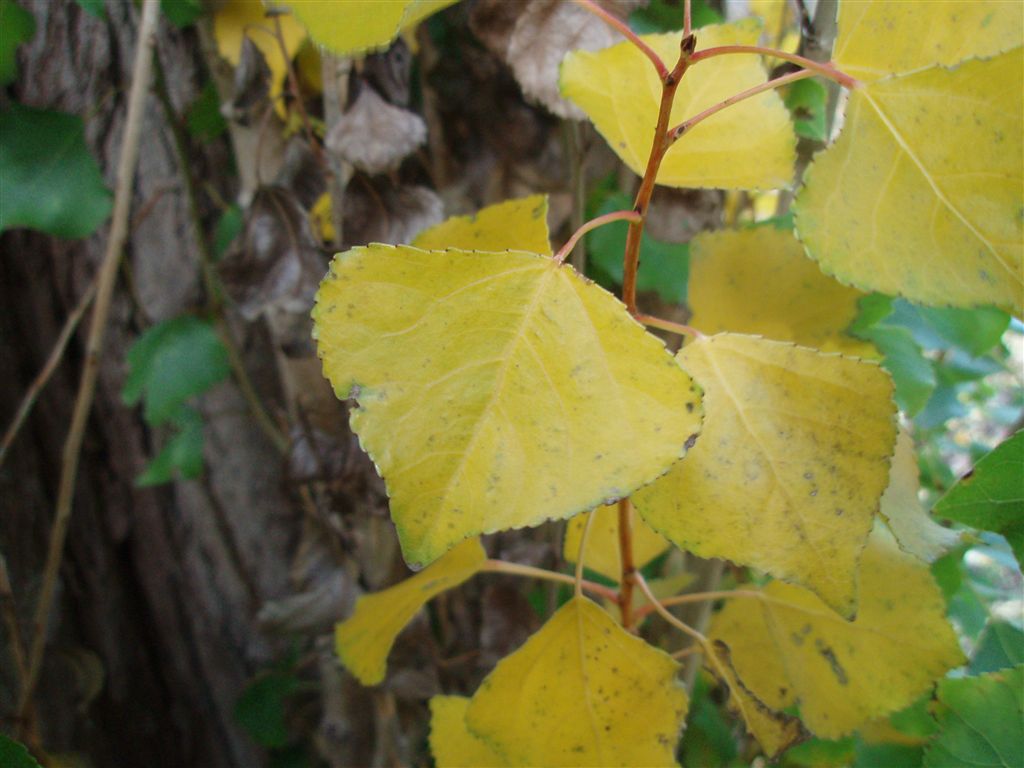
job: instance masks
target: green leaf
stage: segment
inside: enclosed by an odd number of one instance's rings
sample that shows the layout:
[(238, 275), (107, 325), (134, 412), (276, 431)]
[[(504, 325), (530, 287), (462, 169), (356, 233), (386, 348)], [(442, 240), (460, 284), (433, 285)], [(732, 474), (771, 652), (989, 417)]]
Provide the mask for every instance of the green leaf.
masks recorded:
[(1024, 667), (1018, 667), (977, 677), (944, 680), (938, 687), (936, 710), (939, 732), (925, 752), (924, 765), (928, 768), (947, 768), (951, 766), (967, 766), (1017, 768), (1024, 764)]
[(889, 321), (894, 312), (894, 304), (892, 299), (881, 294), (873, 294), (861, 298), (859, 315), (850, 328), (852, 334), (873, 343), (883, 356), (882, 365), (892, 376), (895, 387), (895, 399), (900, 408), (909, 416), (915, 416), (926, 406), (936, 387), (936, 376), (933, 363), (925, 357), (912, 332), (907, 328)]
[(0, 764), (6, 768), (40, 768), (39, 764), (31, 755), (25, 746), (1, 733), (0, 734)]
[(239, 206), (232, 205), (224, 211), (219, 219), (215, 228), (213, 246), (216, 259), (222, 259), (232, 243), (242, 230), (244, 222), (244, 216)]
[[(630, 28), (638, 34), (646, 34), (670, 32), (682, 29), (683, 19), (682, 9), (678, 3), (670, 3), (665, 0), (652, 0), (645, 7), (641, 7), (631, 13), (628, 20)], [(724, 17), (704, 0), (693, 0), (691, 7), (691, 23), (693, 29), (724, 22)]]
[(784, 97), (784, 103), (791, 113), (794, 121), (794, 129), (797, 135), (816, 141), (824, 142), (828, 139), (826, 119), (828, 91), (818, 80), (808, 79), (795, 82), (787, 87)]
[(27, 227), (65, 238), (81, 238), (93, 233), (106, 219), (111, 209), (111, 196), (104, 183), (98, 166), (85, 144), (83, 123), (79, 117), (63, 113), (36, 109), (14, 104), (0, 114), (0, 179), (0, 231), (15, 227)]
[[(689, 244), (664, 243), (651, 238), (646, 231), (642, 235), (640, 264), (637, 277), (637, 288), (641, 291), (654, 291), (666, 302), (683, 304), (687, 293), (689, 254)], [(628, 227), (627, 222), (613, 222), (589, 232), (586, 236), (589, 266), (594, 267), (602, 273), (606, 284), (622, 285), (623, 263)], [(598, 216), (615, 211), (633, 208), (632, 200), (625, 194), (615, 192), (605, 199), (592, 216)]]
[[(741, 102), (704, 120), (666, 151), (656, 181), (665, 186), (738, 189), (763, 189), (789, 186), (792, 177), (796, 142), (791, 122), (779, 95), (770, 91)], [(632, 43), (624, 42), (595, 52), (576, 50), (564, 57), (561, 68), (562, 95), (579, 105), (621, 160), (639, 176), (644, 173), (660, 106), (661, 83), (649, 60)], [(753, 56), (718, 56), (702, 62), (678, 86), (669, 123), (674, 126), (729, 97), (766, 81), (764, 66)], [(760, 32), (759, 22), (749, 19), (735, 23), (705, 27), (697, 37), (699, 49), (736, 44), (756, 45)], [(680, 34), (648, 35), (642, 39), (665, 61), (675, 62), (679, 54)]]
[(404, 555), (410, 563), (427, 564), (467, 536), (566, 518), (623, 497), (658, 476), (685, 453), (687, 440), (700, 429), (699, 401), (690, 381), (657, 339), (644, 331), (613, 296), (547, 256), (520, 252), (425, 251), (409, 246), (373, 245), (337, 255), (319, 291), (313, 315), (323, 367), (339, 398), (356, 397), (359, 406), (351, 411), (351, 425), (386, 481)]
[(184, 316), (165, 321), (149, 329), (132, 345), (127, 354), (129, 370), (122, 393), (123, 401), (129, 406), (144, 400), (144, 417), (151, 426), (158, 426), (172, 419), (188, 399), (205, 391), (226, 378), (230, 372), (227, 353), (214, 328), (209, 322), (190, 316)]
[(1010, 323), (1010, 315), (995, 308), (980, 308), (972, 310), (953, 308), (938, 308), (920, 307), (915, 309), (924, 322), (928, 324), (942, 341), (961, 348), (974, 357), (983, 355), (999, 344)]
[(994, 531), (1004, 536), (1011, 547), (1019, 563), (1024, 563), (1024, 442), (1024, 430), (1006, 440), (978, 462), (936, 505), (934, 515), (986, 530)]
[(172, 421), (178, 430), (168, 438), (160, 453), (148, 464), (146, 468), (135, 480), (136, 485), (144, 488), (173, 481), (178, 477), (185, 479), (194, 479), (202, 474), (203, 462), (204, 426), (202, 416), (193, 409), (183, 406)]
[(89, 14), (99, 19), (106, 19), (105, 6), (106, 0), (75, 0), (78, 5)]
[(732, 726), (724, 715), (722, 710), (709, 695), (709, 683), (706, 675), (699, 675), (695, 681), (686, 728), (680, 750), (680, 761), (684, 768), (707, 768), (707, 766), (718, 766), (731, 765), (738, 752)]
[(972, 656), (969, 668), (971, 675), (978, 675), (1018, 665), (1024, 663), (1024, 632), (1019, 628), (1005, 621), (995, 620), (987, 626)]
[(722, 641), (730, 650), (734, 671), (747, 690), (776, 712), (799, 703), (801, 719), (815, 735), (833, 739), (847, 735), (870, 720), (905, 708), (927, 691), (935, 680), (964, 661), (956, 635), (945, 617), (945, 602), (926, 565), (916, 558), (900, 551), (884, 527), (877, 527), (865, 552), (860, 575), (860, 605), (855, 621), (845, 621), (807, 590), (775, 581), (760, 591), (765, 596), (754, 606), (747, 600), (730, 600), (712, 622), (709, 635), (713, 642)]
[(341, 661), (364, 685), (375, 685), (384, 679), (386, 672), (386, 660), (396, 637), (425, 603), (442, 592), (458, 586), (473, 576), (485, 562), (486, 554), (478, 539), (469, 539), (456, 546), (425, 570), (385, 590), (359, 598), (352, 616), (335, 626), (335, 647)]
[(676, 676), (680, 666), (667, 654), (626, 631), (593, 601), (577, 596), (561, 608), (518, 650), (501, 661), (475, 692), (465, 715), (468, 729), (487, 742), (513, 765), (606, 766), (673, 766), (675, 747), (687, 708), (687, 696)]
[(189, 107), (186, 117), (186, 124), (190, 134), (197, 139), (207, 141), (214, 139), (223, 134), (227, 127), (227, 123), (220, 111), (220, 103), (218, 93), (212, 81), (208, 81), (199, 95)]
[(161, 9), (165, 16), (179, 29), (191, 25), (203, 14), (203, 7), (200, 0), (160, 0)]
[(882, 765), (886, 768), (920, 768), (922, 756), (922, 747), (915, 745), (907, 745), (895, 743), (881, 743), (873, 744), (858, 740), (855, 747), (855, 759), (853, 763), (853, 768), (878, 768)]
[(14, 81), (17, 75), (16, 51), (19, 45), (32, 39), (35, 33), (35, 20), (31, 13), (12, 0), (0, 0), (0, 88)]
[(288, 743), (290, 736), (285, 719), (285, 701), (300, 686), (300, 682), (293, 674), (275, 671), (259, 677), (245, 689), (235, 706), (235, 720), (261, 745), (270, 748), (280, 748)]
[(695, 445), (668, 473), (632, 496), (637, 511), (653, 528), (681, 547), (704, 557), (721, 557), (756, 567), (813, 589), (834, 609), (848, 616), (856, 611), (856, 567), (886, 485), (897, 433), (890, 378), (873, 363), (756, 337), (725, 333), (688, 343), (678, 355), (679, 362), (704, 389), (705, 421)]
[[(1024, 312), (1024, 221), (1020, 214), (1020, 192), (1024, 179), (1024, 67), (1021, 47), (987, 60), (969, 60), (955, 69), (934, 68), (883, 79), (855, 89), (850, 96), (842, 134), (834, 144), (816, 157), (794, 202), (798, 235), (825, 271), (864, 290), (875, 290), (930, 305), (967, 307), (991, 305)], [(951, 144), (966, 150), (950, 152)]]

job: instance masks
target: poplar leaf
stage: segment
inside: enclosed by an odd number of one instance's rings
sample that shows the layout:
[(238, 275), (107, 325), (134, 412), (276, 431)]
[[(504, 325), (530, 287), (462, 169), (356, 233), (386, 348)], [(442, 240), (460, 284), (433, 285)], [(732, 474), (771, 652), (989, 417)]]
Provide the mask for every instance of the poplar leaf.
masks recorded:
[(931, 563), (958, 543), (960, 539), (960, 533), (940, 525), (929, 516), (919, 499), (919, 471), (912, 436), (904, 429), (900, 429), (891, 468), (889, 485), (882, 497), (880, 504), (880, 513), (884, 517), (901, 548), (926, 562)]
[(438, 768), (494, 768), (510, 765), (503, 756), (486, 742), (468, 730), (465, 717), (470, 701), (468, 697), (439, 695), (430, 698), (431, 723), (429, 740), (431, 752)]
[(511, 765), (603, 766), (675, 766), (674, 751), (687, 707), (686, 692), (676, 678), (679, 665), (668, 655), (627, 632), (593, 602), (578, 596), (564, 605), (520, 649), (500, 662), (474, 695), (465, 716), (470, 730), (494, 746)]
[(1024, 665), (979, 677), (944, 680), (939, 686), (935, 710), (940, 732), (926, 750), (923, 765), (927, 768), (943, 768), (954, 765), (1013, 768), (1024, 765)]
[(1021, 48), (990, 60), (966, 62), (955, 70), (935, 68), (882, 80), (852, 91), (842, 133), (835, 144), (816, 158), (794, 203), (798, 235), (825, 271), (862, 289), (903, 296), (918, 303), (967, 307), (989, 304), (1024, 312), (1024, 278), (1020, 192), (1024, 178), (1024, 62)]
[(374, 685), (383, 681), (386, 671), (386, 660), (396, 637), (427, 601), (444, 591), (454, 588), (471, 578), (480, 568), (487, 557), (478, 539), (470, 539), (460, 544), (427, 569), (388, 589), (358, 598), (353, 616), (336, 626), (335, 633), (336, 650), (341, 661), (363, 685)]
[[(588, 518), (592, 515), (597, 515), (589, 533), (584, 559), (586, 568), (619, 583), (622, 573), (618, 526), (618, 505), (607, 505), (571, 519), (567, 524), (563, 546), (563, 559), (574, 564), (579, 556), (581, 537)], [(634, 567), (641, 568), (669, 548), (670, 544), (666, 539), (652, 529), (639, 516), (632, 514), (632, 538)]]
[(1019, 563), (1024, 563), (1024, 452), (1024, 431), (1020, 431), (1006, 440), (981, 459), (936, 505), (936, 515), (978, 528), (997, 532), (1006, 538)]
[(687, 442), (700, 428), (699, 400), (689, 379), (656, 338), (646, 333), (612, 295), (546, 256), (520, 252), (425, 251), (412, 247), (374, 244), (338, 255), (319, 291), (313, 315), (323, 368), (339, 397), (356, 397), (350, 423), (386, 481), (403, 554), (411, 564), (427, 564), (467, 536), (566, 518), (623, 497), (662, 474), (685, 452)]
[(885, 528), (876, 528), (862, 558), (859, 614), (853, 622), (842, 619), (806, 589), (776, 581), (763, 588), (760, 600), (731, 600), (713, 620), (709, 634), (712, 641), (725, 643), (730, 648), (733, 669), (745, 688), (775, 712), (798, 704), (802, 722), (820, 738), (840, 738), (870, 720), (905, 708), (929, 689), (933, 681), (964, 662), (955, 633), (945, 617), (945, 601), (926, 564), (900, 551)]
[(309, 32), (310, 37), (320, 45), (339, 55), (363, 54), (388, 47), (401, 30), (414, 27), (428, 16), (452, 4), (455, 0), (357, 0), (336, 0), (332, 3), (321, 0), (282, 0), (298, 20)]
[(687, 345), (678, 355), (679, 362), (704, 389), (706, 415), (701, 435), (686, 457), (663, 478), (632, 496), (637, 510), (650, 525), (680, 547), (704, 557), (722, 557), (768, 571), (775, 576), (805, 585), (843, 615), (855, 614), (857, 564), (888, 479), (896, 431), (891, 379), (875, 364), (742, 334), (719, 334)]
[[(263, 55), (271, 73), (270, 98), (277, 106), (287, 72), (288, 60), (294, 57), (306, 36), (306, 30), (289, 14), (278, 14), (274, 19), (268, 16), (268, 9), (261, 0), (223, 0), (214, 16), (214, 35), (220, 56), (237, 68), (241, 59), (243, 39), (247, 36)], [(281, 33), (287, 53), (287, 60), (282, 53), (281, 45), (276, 36), (276, 23), (281, 25)]]
[(930, 0), (926, 2), (892, 2), (888, 0), (860, 0), (839, 4), (838, 27), (833, 59), (840, 69), (862, 81), (869, 82), (894, 74), (910, 72), (937, 64), (951, 66), (971, 57), (989, 57), (1019, 45), (1024, 37), (1024, 15), (1017, 0), (986, 2), (975, 0)]
[[(792, 182), (796, 138), (786, 109), (777, 93), (770, 91), (741, 102), (703, 121), (667, 150), (656, 181), (665, 186), (746, 189), (786, 187)], [(564, 59), (561, 71), (562, 94), (581, 107), (623, 162), (637, 174), (643, 174), (652, 144), (661, 96), (661, 83), (648, 59), (631, 43), (627, 42), (595, 52), (572, 52)], [(674, 126), (725, 99), (766, 80), (764, 67), (755, 56), (720, 56), (698, 63), (687, 73), (677, 90), (669, 124)], [(737, 23), (702, 27), (697, 36), (700, 49), (733, 44), (756, 45), (761, 28), (756, 20), (747, 19)], [(643, 36), (643, 40), (671, 67), (679, 57), (679, 33)]]
[(692, 240), (689, 304), (692, 310), (691, 325), (707, 334), (728, 331), (760, 335), (824, 350), (863, 353), (871, 346), (846, 335), (844, 331), (856, 319), (861, 292), (841, 284), (823, 273), (814, 262), (806, 257), (802, 246), (789, 232), (763, 226), (751, 229), (700, 234)]
[(420, 233), (411, 244), (425, 250), (455, 248), (466, 250), (499, 251), (512, 249), (547, 255), (552, 253), (547, 222), (548, 200), (546, 195), (535, 195), (507, 201), (486, 207), (471, 215), (452, 217)]

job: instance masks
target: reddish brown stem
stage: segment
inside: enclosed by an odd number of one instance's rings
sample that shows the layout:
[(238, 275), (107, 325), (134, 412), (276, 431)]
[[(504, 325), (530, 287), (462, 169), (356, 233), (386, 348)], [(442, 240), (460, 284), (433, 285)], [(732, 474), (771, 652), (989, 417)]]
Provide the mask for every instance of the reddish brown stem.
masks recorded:
[(684, 37), (689, 36), (692, 31), (692, 7), (691, 0), (684, 0), (684, 20), (683, 33)]
[(806, 57), (767, 47), (746, 45), (729, 45), (704, 49), (694, 54), (690, 59), (690, 64), (696, 64), (701, 61), (722, 55), (747, 53), (763, 55), (788, 61), (837, 82), (841, 85), (850, 89), (855, 89), (861, 86), (859, 81), (837, 69), (834, 65), (815, 61)]
[(670, 146), (668, 129), (674, 97), (679, 84), (689, 65), (696, 42), (692, 34), (682, 38), (680, 56), (673, 70), (662, 78), (663, 86), (658, 118), (651, 150), (645, 171), (635, 199), (634, 211), (641, 216), (640, 220), (631, 224), (628, 232), (624, 257), (623, 300), (629, 312), (635, 316), (637, 312), (636, 295), (636, 283), (644, 221), (653, 191), (658, 171), (665, 153)]
[(577, 5), (598, 17), (621, 34), (635, 46), (651, 61), (657, 72), (659, 77), (663, 82), (668, 72), (667, 67), (655, 51), (648, 46), (645, 42), (622, 21), (602, 8), (591, 0), (574, 0)]
[(734, 95), (706, 109), (676, 126), (669, 131), (669, 141), (670, 145), (680, 138), (702, 121), (739, 102), (769, 90), (775, 89), (796, 81), (812, 77), (817, 73), (805, 69), (782, 76), (765, 82)]
[(615, 211), (595, 218), (583, 224), (554, 255), (555, 262), (563, 263), (580, 239), (588, 232), (603, 225), (616, 221), (624, 220), (632, 222), (638, 221), (640, 217), (635, 211)]
[(632, 609), (633, 595), (636, 571), (633, 555), (632, 532), (632, 506), (628, 498), (618, 501), (618, 531), (621, 567), (621, 576), (617, 600), (619, 607), (622, 625), (628, 629), (633, 625)]

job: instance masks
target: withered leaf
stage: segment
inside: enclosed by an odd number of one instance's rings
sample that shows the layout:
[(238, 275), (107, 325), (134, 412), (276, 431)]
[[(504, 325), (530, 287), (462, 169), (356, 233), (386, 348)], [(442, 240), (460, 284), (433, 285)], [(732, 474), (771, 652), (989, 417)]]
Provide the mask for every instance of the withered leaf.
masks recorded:
[(401, 161), (426, 141), (426, 124), (419, 115), (388, 103), (371, 87), (364, 85), (356, 100), (331, 129), (326, 138), (326, 147), (343, 161), (366, 173), (375, 174), (396, 168)]

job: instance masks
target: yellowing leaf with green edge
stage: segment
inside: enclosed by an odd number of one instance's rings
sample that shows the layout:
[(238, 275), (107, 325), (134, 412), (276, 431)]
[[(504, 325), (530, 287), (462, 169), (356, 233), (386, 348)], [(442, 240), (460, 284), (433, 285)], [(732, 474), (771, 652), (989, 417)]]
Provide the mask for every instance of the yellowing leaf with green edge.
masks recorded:
[[(579, 556), (581, 536), (588, 518), (592, 515), (596, 515), (588, 536), (584, 559), (585, 567), (618, 583), (621, 578), (621, 559), (619, 539), (618, 505), (606, 505), (572, 519), (568, 522), (563, 543), (563, 559), (574, 564)], [(670, 547), (670, 543), (659, 534), (654, 531), (639, 517), (632, 513), (632, 548), (635, 567), (641, 568)]]
[(920, 489), (918, 464), (912, 437), (905, 429), (900, 429), (891, 468), (889, 485), (882, 497), (880, 504), (880, 512), (902, 549), (929, 563), (935, 560), (957, 544), (961, 537), (958, 532), (944, 527), (931, 518), (922, 505), (918, 495)]
[(453, 217), (424, 231), (415, 238), (412, 245), (425, 250), (454, 248), (487, 251), (518, 250), (547, 255), (552, 254), (547, 223), (548, 200), (546, 195), (535, 195), (529, 197), (507, 201), (486, 207), (472, 215)]
[(594, 602), (577, 597), (565, 604), (517, 651), (501, 661), (472, 697), (465, 718), (470, 731), (489, 742), (510, 764), (540, 766), (675, 766), (674, 751), (687, 708), (687, 695), (675, 676), (680, 667), (670, 656), (627, 632)]
[(217, 8), (214, 18), (214, 34), (219, 55), (235, 66), (239, 64), (243, 39), (247, 34), (263, 55), (271, 74), (270, 97), (275, 106), (279, 105), (279, 99), (287, 72), (288, 63), (282, 53), (281, 44), (276, 35), (276, 23), (280, 23), (282, 37), (289, 60), (295, 56), (306, 37), (306, 30), (287, 13), (268, 18), (268, 7), (260, 0), (224, 0)]
[(437, 768), (487, 768), (511, 765), (487, 742), (468, 731), (464, 717), (470, 701), (468, 697), (436, 695), (430, 699), (431, 722), (429, 744)]
[(902, 295), (918, 303), (967, 307), (992, 304), (1021, 313), (1024, 309), (1024, 247), (1022, 243), (1021, 189), (1024, 182), (1024, 59), (1021, 48), (990, 60), (966, 62), (955, 70), (935, 68), (879, 81), (852, 91), (842, 133), (834, 145), (817, 156), (794, 203), (798, 235), (825, 271), (862, 289)]
[(687, 442), (700, 428), (699, 400), (690, 380), (656, 338), (646, 333), (611, 294), (546, 256), (519, 252), (424, 251), (413, 247), (374, 245), (338, 254), (320, 288), (313, 314), (320, 356), (338, 397), (356, 397), (350, 423), (386, 481), (403, 554), (411, 564), (429, 563), (467, 536), (566, 518), (623, 497), (662, 474), (685, 452)]
[[(698, 124), (666, 152), (656, 181), (666, 186), (741, 189), (785, 187), (792, 182), (796, 138), (784, 102), (771, 90), (730, 107)], [(648, 59), (633, 44), (626, 42), (596, 52), (574, 51), (561, 64), (561, 93), (582, 108), (614, 151), (636, 174), (643, 174), (651, 148), (661, 97), (661, 83)], [(677, 90), (669, 123), (672, 127), (733, 95), (767, 80), (763, 66), (755, 56), (720, 56), (695, 64), (686, 74)], [(737, 23), (702, 27), (697, 33), (698, 49), (733, 44), (756, 44), (760, 31), (759, 23), (752, 18)], [(670, 66), (679, 58), (679, 33), (641, 37)]]
[[(705, 664), (726, 688), (728, 695), (728, 707), (743, 719), (749, 732), (754, 735), (764, 751), (770, 757), (776, 755), (804, 738), (806, 732), (797, 718), (771, 708), (749, 689), (737, 675), (732, 663), (731, 648), (719, 638), (711, 642), (709, 652), (705, 658)], [(755, 645), (760, 638), (749, 638), (750, 645)]]
[(859, 612), (855, 621), (846, 621), (805, 589), (775, 581), (762, 590), (760, 599), (734, 599), (712, 620), (709, 639), (725, 643), (730, 649), (733, 668), (738, 679), (755, 696), (776, 712), (798, 703), (802, 721), (817, 736), (834, 739), (849, 733), (868, 721), (908, 706), (949, 670), (965, 662), (955, 633), (945, 617), (945, 601), (926, 564), (900, 550), (884, 527), (876, 528), (862, 558)]
[(396, 637), (426, 602), (442, 592), (458, 586), (476, 574), (486, 559), (486, 555), (478, 539), (471, 539), (462, 543), (427, 569), (386, 590), (360, 597), (351, 618), (336, 625), (335, 640), (337, 653), (345, 667), (365, 685), (375, 685), (383, 680), (386, 672), (386, 660)]
[(862, 81), (869, 82), (889, 75), (909, 72), (940, 64), (949, 67), (971, 57), (989, 57), (1020, 45), (1024, 37), (1024, 17), (1019, 0), (994, 1), (964, 0), (929, 0), (925, 2), (893, 2), (889, 0), (858, 0), (839, 4), (837, 37), (834, 49), (833, 60), (839, 69)]
[(856, 612), (856, 567), (888, 479), (896, 432), (892, 382), (876, 364), (752, 336), (721, 334), (690, 343), (677, 355), (680, 363), (704, 389), (705, 419), (700, 436), (686, 457), (665, 476), (631, 497), (636, 509), (650, 525), (680, 547), (705, 557), (723, 557), (808, 586), (837, 611), (849, 616)]
[(841, 284), (821, 272), (816, 263), (806, 257), (803, 247), (790, 233), (766, 226), (751, 229), (700, 234), (692, 241), (689, 284), (689, 303), (693, 314), (689, 324), (707, 334), (728, 331), (759, 335), (829, 351), (840, 351), (858, 354), (873, 353), (871, 345), (846, 335), (844, 331), (856, 319), (861, 292)]
[(456, 0), (330, 0), (281, 0), (308, 30), (311, 37), (319, 44), (336, 54), (345, 55), (360, 54), (388, 47), (401, 30), (412, 27), (430, 15), (452, 4)]

